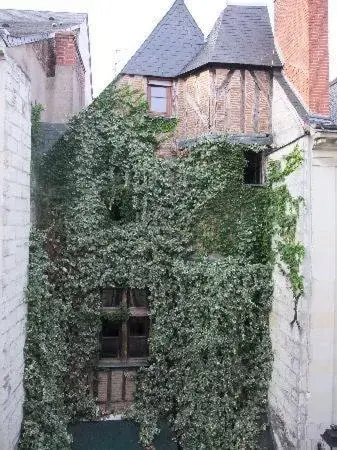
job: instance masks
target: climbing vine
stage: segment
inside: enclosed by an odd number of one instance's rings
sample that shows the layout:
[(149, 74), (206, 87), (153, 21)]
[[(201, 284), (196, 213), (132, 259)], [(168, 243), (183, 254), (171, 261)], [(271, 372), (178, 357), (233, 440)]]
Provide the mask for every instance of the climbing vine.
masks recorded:
[(304, 203), (303, 197), (296, 197), (292, 196), (287, 186), (286, 181), (288, 176), (297, 171), (303, 162), (303, 153), (298, 146), (281, 161), (270, 161), (269, 166), (269, 183), (272, 189), (272, 196), (271, 209), (273, 217), (274, 230), (274, 242), (276, 263), (281, 271), (289, 281), (294, 299), (294, 318), (291, 324), (296, 324), (300, 327), (297, 316), (297, 309), (298, 303), (304, 292), (304, 281), (301, 269), (305, 254), (305, 250), (303, 244), (297, 239), (297, 226), (301, 207)]
[[(262, 425), (261, 416), (265, 412), (272, 360), (268, 321), (272, 295), (272, 272), (276, 259), (288, 275), (294, 288), (299, 288), (299, 253), (294, 246), (296, 225), (294, 213), (299, 211), (300, 201), (285, 194), (284, 181), (289, 171), (298, 168), (290, 156), (285, 169), (275, 163), (271, 167), (269, 180), (264, 187), (254, 188), (244, 185), (245, 152), (251, 147), (227, 142), (225, 137), (215, 142), (211, 140), (196, 143), (173, 158), (159, 158), (156, 152), (161, 139), (166, 139), (174, 129), (176, 121), (148, 116), (146, 103), (140, 95), (110, 85), (91, 106), (72, 120), (68, 131), (48, 155), (43, 156), (38, 166), (38, 189), (43, 193), (43, 204), (31, 240), (25, 380), (26, 396), (21, 444), (22, 449), (68, 449), (70, 440), (67, 430), (69, 422), (98, 415), (89, 378), (98, 363), (99, 336), (102, 320), (124, 321), (129, 313), (122, 308), (112, 316), (102, 315), (100, 293), (105, 286), (146, 289), (150, 292), (151, 335), (149, 364), (139, 372), (134, 407), (130, 414), (140, 424), (140, 438), (143, 445), (151, 445), (162, 421), (169, 423), (180, 446), (185, 449), (254, 448)], [(281, 213), (290, 210), (288, 224)]]

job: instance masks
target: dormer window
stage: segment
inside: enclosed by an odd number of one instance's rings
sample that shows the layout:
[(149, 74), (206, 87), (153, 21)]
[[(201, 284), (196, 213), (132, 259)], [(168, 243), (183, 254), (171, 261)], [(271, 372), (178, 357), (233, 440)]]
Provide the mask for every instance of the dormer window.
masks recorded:
[(167, 80), (155, 79), (148, 79), (148, 99), (150, 112), (155, 115), (171, 116), (172, 111), (172, 82)]

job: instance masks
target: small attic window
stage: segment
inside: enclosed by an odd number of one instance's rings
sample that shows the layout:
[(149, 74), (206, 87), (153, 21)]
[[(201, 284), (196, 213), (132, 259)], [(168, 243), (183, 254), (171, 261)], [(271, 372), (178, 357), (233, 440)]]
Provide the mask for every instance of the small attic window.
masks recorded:
[(168, 80), (154, 79), (148, 79), (148, 98), (149, 108), (151, 113), (157, 115), (170, 116), (172, 112), (172, 100), (171, 96), (172, 88), (172, 82)]
[(244, 180), (245, 184), (252, 185), (262, 185), (262, 167), (263, 161), (262, 152), (248, 151), (245, 154), (246, 166), (245, 164)]
[(51, 16), (50, 18), (49, 16), (49, 19), (50, 21), (54, 21), (55, 19), (55, 18)]

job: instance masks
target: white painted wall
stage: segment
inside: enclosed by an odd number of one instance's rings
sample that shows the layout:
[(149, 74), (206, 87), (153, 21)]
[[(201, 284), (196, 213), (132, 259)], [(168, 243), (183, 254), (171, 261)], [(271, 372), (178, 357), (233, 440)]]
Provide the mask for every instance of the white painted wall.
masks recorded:
[[(274, 273), (274, 299), (270, 321), (270, 325), (274, 357), (273, 374), (269, 393), (270, 413), (278, 449), (295, 449), (316, 450), (319, 442), (324, 446), (320, 435), (332, 424), (337, 424), (337, 226), (337, 133), (335, 142), (331, 132), (322, 136), (314, 129), (309, 129), (310, 134), (296, 142), (304, 150), (304, 163), (302, 168), (290, 176), (287, 183), (290, 191), (293, 195), (302, 195), (306, 203), (299, 220), (298, 237), (305, 247), (306, 255), (302, 270), (305, 280), (305, 296), (300, 301), (298, 309), (298, 317), (301, 329), (289, 326), (293, 316), (294, 300), (288, 283), (280, 272), (276, 269)], [(280, 85), (276, 80), (274, 86), (273, 111), (273, 128), (275, 147), (281, 147), (302, 134), (305, 128)], [(271, 157), (278, 159), (291, 151), (296, 144), (291, 144), (274, 153)]]
[(30, 226), (30, 87), (30, 81), (13, 60), (8, 57), (0, 57), (0, 217), (0, 450), (13, 450), (19, 437), (22, 415), (22, 409), (24, 396), (23, 383), (24, 357), (23, 353), (25, 337), (26, 310), (25, 293), (27, 282), (28, 254), (28, 245)]
[(296, 325), (290, 326), (294, 316), (294, 300), (289, 283), (277, 267), (274, 272), (274, 298), (272, 311), (270, 319), (270, 325), (274, 359), (273, 372), (269, 395), (270, 411), (276, 437), (279, 441), (279, 448), (287, 449), (300, 448), (300, 441), (305, 440), (307, 383), (306, 378), (308, 359), (309, 328), (308, 323), (309, 312), (308, 301), (310, 297), (310, 169), (311, 162), (310, 149), (310, 137), (304, 137), (292, 144), (285, 145), (304, 134), (303, 124), (279, 83), (274, 79), (273, 100), (273, 128), (274, 144), (276, 148), (285, 147), (271, 155), (271, 159), (280, 159), (293, 150), (297, 144), (304, 151), (304, 164), (297, 172), (289, 176), (287, 180), (287, 186), (293, 196), (302, 196), (305, 200), (305, 206), (300, 217), (298, 227), (298, 238), (306, 247), (306, 257), (303, 269), (306, 281), (305, 287), (306, 297), (300, 300), (298, 307), (298, 316), (301, 327), (300, 331)]

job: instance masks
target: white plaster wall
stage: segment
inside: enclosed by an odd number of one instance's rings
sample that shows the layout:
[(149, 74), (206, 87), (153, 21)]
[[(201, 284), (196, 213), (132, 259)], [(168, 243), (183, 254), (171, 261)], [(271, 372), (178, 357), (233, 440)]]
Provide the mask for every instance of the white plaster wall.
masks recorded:
[(298, 226), (298, 238), (304, 245), (306, 249), (306, 256), (302, 270), (305, 277), (305, 297), (300, 300), (298, 307), (298, 318), (301, 328), (291, 324), (294, 317), (294, 300), (289, 283), (277, 267), (274, 272), (274, 298), (270, 322), (271, 335), (274, 358), (273, 371), (269, 394), (270, 412), (276, 440), (280, 449), (302, 448), (306, 439), (306, 427), (308, 384), (309, 342), (309, 308), (311, 285), (310, 265), (311, 227), (310, 169), (311, 163), (311, 138), (307, 136), (302, 138), (294, 144), (285, 145), (304, 134), (303, 124), (278, 82), (274, 79), (273, 100), (273, 131), (275, 147), (285, 147), (271, 155), (271, 159), (279, 159), (292, 151), (297, 144), (304, 151), (304, 164), (297, 172), (289, 176), (287, 183), (288, 188), (293, 196), (302, 196), (306, 202), (300, 218)]
[(311, 194), (312, 198), (312, 245), (311, 249), (312, 265), (312, 292), (310, 306), (310, 357), (308, 383), (308, 400), (307, 433), (308, 442), (318, 442), (320, 434), (332, 424), (337, 424), (337, 287), (336, 282), (337, 266), (337, 135), (336, 140), (332, 145), (327, 139), (315, 139), (313, 149)]
[(24, 353), (26, 311), (25, 292), (27, 283), (28, 245), (30, 225), (30, 82), (26, 76), (13, 60), (8, 57), (1, 57), (0, 62), (0, 137), (0, 450), (13, 450), (18, 442), (22, 417), (22, 409), (24, 396), (23, 385)]
[(89, 30), (88, 19), (80, 25), (80, 32), (78, 38), (78, 44), (82, 59), (85, 69), (85, 92), (84, 105), (86, 106), (90, 104), (92, 100), (92, 79), (91, 64), (90, 47), (89, 34)]

